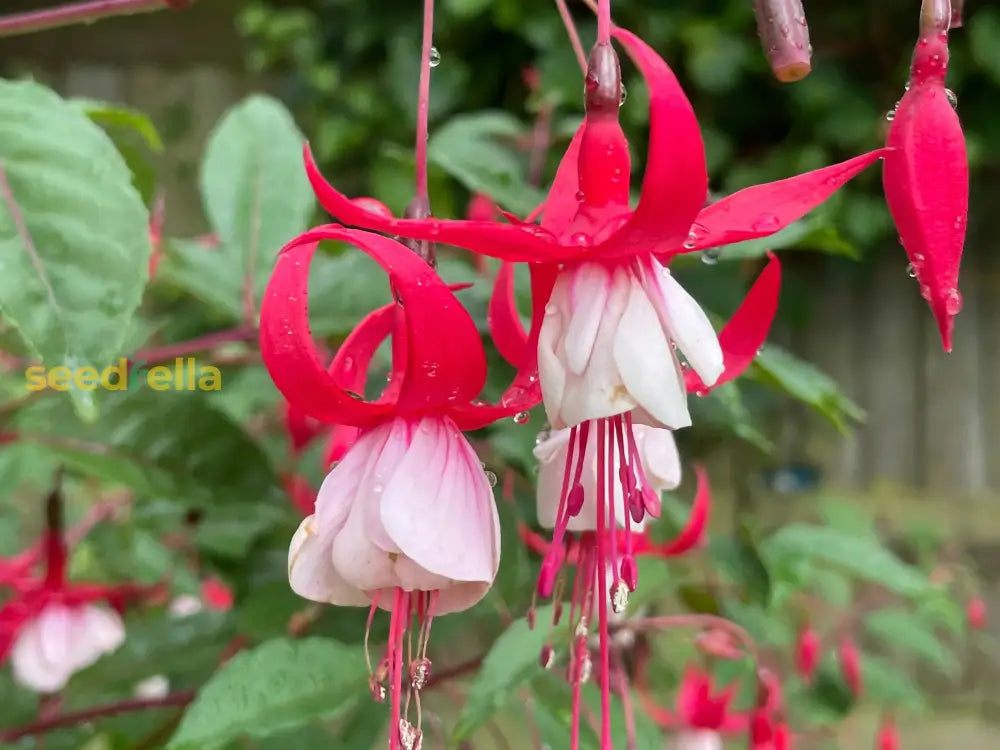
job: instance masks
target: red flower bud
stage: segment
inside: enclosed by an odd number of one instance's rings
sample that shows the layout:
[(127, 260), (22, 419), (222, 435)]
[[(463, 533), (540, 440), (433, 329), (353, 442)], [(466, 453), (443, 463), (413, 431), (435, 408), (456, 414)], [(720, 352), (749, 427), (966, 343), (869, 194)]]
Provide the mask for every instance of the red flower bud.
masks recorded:
[(811, 625), (807, 625), (800, 633), (796, 645), (795, 659), (797, 672), (805, 682), (810, 682), (818, 665), (819, 653), (821, 642), (818, 635)]
[(967, 623), (969, 628), (975, 630), (983, 630), (987, 622), (987, 609), (984, 601), (981, 597), (975, 596), (968, 601), (966, 608)]
[(781, 82), (793, 82), (803, 79), (811, 70), (810, 58), (812, 49), (809, 39), (809, 31), (801, 0), (754, 0), (754, 7), (757, 19), (758, 33), (775, 77)]
[(885, 716), (878, 733), (876, 750), (899, 750), (900, 746), (899, 734), (895, 724), (891, 717)]
[(852, 694), (856, 697), (860, 696), (862, 689), (861, 659), (859, 650), (854, 642), (849, 638), (845, 638), (841, 641), (838, 651), (838, 655), (842, 676)]
[(885, 156), (883, 179), (886, 200), (922, 296), (929, 304), (937, 322), (945, 351), (951, 351), (953, 318), (962, 308), (962, 298), (958, 288), (959, 268), (965, 240), (968, 204), (969, 181), (965, 139), (955, 108), (956, 98), (945, 86), (949, 54), (947, 38), (951, 10), (947, 0), (924, 0), (921, 16), (921, 34), (912, 59), (909, 85), (904, 95), (892, 112), (887, 144), (891, 149)]

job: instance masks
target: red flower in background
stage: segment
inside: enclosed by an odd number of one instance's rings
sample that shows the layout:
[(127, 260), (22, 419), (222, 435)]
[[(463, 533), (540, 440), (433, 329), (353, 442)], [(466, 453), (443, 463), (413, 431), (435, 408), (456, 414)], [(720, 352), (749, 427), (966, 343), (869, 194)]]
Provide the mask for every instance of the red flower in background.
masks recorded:
[(962, 308), (962, 297), (958, 289), (958, 278), (966, 231), (969, 186), (968, 167), (964, 135), (955, 108), (954, 95), (944, 87), (949, 58), (947, 34), (951, 21), (951, 9), (949, 0), (924, 0), (922, 4), (920, 37), (914, 51), (907, 90), (895, 108), (887, 139), (890, 149), (885, 158), (883, 177), (886, 200), (923, 297), (929, 304), (938, 326), (945, 351), (951, 351), (954, 317)]
[(797, 672), (806, 683), (811, 681), (819, 662), (819, 654), (821, 643), (820, 637), (809, 623), (800, 632), (796, 643), (795, 660)]

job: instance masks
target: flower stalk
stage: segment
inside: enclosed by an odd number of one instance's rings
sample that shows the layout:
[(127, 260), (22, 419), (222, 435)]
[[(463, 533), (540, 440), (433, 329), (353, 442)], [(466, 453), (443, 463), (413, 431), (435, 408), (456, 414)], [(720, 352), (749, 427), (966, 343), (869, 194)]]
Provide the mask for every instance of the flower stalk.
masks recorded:
[(87, 2), (73, 3), (46, 9), (8, 15), (0, 18), (0, 37), (8, 37), (38, 32), (78, 24), (87, 24), (107, 18), (144, 13), (172, 8), (177, 9), (188, 7), (195, 0), (91, 0)]

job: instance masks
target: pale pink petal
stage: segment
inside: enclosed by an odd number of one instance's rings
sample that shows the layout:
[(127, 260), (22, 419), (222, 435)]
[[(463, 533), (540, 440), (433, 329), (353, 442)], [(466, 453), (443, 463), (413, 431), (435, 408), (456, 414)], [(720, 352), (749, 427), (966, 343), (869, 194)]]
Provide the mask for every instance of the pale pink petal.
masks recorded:
[(562, 404), (565, 394), (567, 375), (565, 365), (558, 356), (568, 319), (568, 281), (561, 274), (554, 286), (540, 326), (538, 342), (538, 371), (543, 400), (549, 421), (555, 426), (559, 425)]
[(371, 497), (362, 497), (353, 504), (345, 525), (333, 540), (331, 558), (337, 574), (352, 587), (368, 592), (397, 586), (399, 582), (393, 566), (394, 562), (390, 553), (376, 545), (367, 535), (367, 526), (365, 522), (365, 506), (371, 501)]
[(292, 539), (289, 550), (288, 563), (289, 585), (296, 594), (310, 600), (345, 606), (363, 606), (369, 603), (363, 592), (351, 586), (337, 573), (332, 560), (332, 548), (334, 537), (341, 528), (325, 527), (321, 532), (316, 516), (312, 515), (304, 519)]
[(39, 693), (49, 693), (58, 691), (67, 683), (72, 671), (68, 659), (54, 662), (48, 658), (43, 647), (42, 625), (37, 617), (25, 625), (17, 636), (11, 652), (11, 660), (13, 675), (16, 682), (25, 687)]
[(721, 736), (718, 732), (707, 730), (695, 730), (693, 731), (683, 732), (677, 737), (677, 741), (674, 746), (676, 750), (723, 750), (723, 744)]
[(594, 347), (610, 288), (612, 276), (603, 265), (596, 263), (585, 263), (573, 269), (570, 285), (570, 315), (564, 338), (565, 358), (566, 367), (576, 375), (582, 375), (589, 361)]
[[(548, 437), (536, 446), (534, 453), (540, 462), (536, 488), (536, 507), (539, 524), (545, 528), (553, 528), (556, 524), (571, 429), (553, 430)], [(585, 463), (581, 477), (581, 483), (584, 489), (584, 502), (579, 514), (569, 519), (567, 529), (574, 532), (596, 530), (597, 516), (597, 446), (596, 429), (591, 429), (586, 450)], [(617, 477), (620, 464), (617, 453), (611, 470), (615, 480), (614, 485), (616, 525), (623, 528), (627, 516), (623, 492)], [(631, 522), (632, 530), (641, 531), (646, 523), (644, 519), (638, 523)]]
[(672, 350), (662, 328), (656, 312), (646, 292), (637, 281), (633, 279), (627, 305), (621, 320), (614, 343), (614, 359), (625, 387), (633, 398), (653, 417), (665, 426), (674, 429), (688, 426), (692, 423), (688, 412), (686, 389), (677, 369)]
[(673, 490), (678, 487), (682, 477), (681, 464), (676, 442), (670, 430), (651, 427), (644, 425), (633, 425), (633, 432), (646, 477), (657, 492)]
[(675, 342), (689, 364), (700, 377), (706, 386), (713, 385), (724, 370), (723, 354), (716, 334), (707, 316), (698, 304), (680, 285), (668, 270), (655, 261), (651, 261), (646, 285), (647, 291), (655, 305), (661, 321), (671, 340)]
[(414, 431), (412, 443), (382, 494), (380, 511), (383, 528), (405, 555), (429, 572), (457, 581), (493, 582), (499, 562), (499, 521), (491, 488), (476, 454), (453, 422), (446, 418), (424, 417)]
[[(571, 426), (590, 420), (613, 416), (628, 411), (636, 406), (636, 400), (624, 385), (614, 354), (614, 343), (629, 296), (630, 274), (625, 269), (617, 268), (614, 272), (611, 286), (590, 360), (582, 376), (568, 376), (560, 412), (554, 420), (550, 414), (550, 423), (556, 428)], [(566, 356), (563, 350), (560, 357)]]
[(85, 605), (75, 609), (75, 628), (72, 640), (73, 666), (74, 671), (79, 671), (93, 664), (104, 655), (114, 651), (121, 646), (125, 639), (125, 627), (120, 616), (110, 608), (94, 605)]

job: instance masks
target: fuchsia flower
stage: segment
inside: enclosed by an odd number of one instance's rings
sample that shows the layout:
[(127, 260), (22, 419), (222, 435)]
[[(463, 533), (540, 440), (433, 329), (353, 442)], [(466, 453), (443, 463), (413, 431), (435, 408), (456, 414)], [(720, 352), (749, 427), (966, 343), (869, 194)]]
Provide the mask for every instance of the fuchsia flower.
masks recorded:
[[(37, 692), (51, 693), (62, 689), (73, 674), (91, 665), (104, 655), (117, 649), (124, 641), (125, 629), (120, 615), (129, 599), (142, 592), (142, 588), (133, 584), (110, 586), (68, 582), (65, 577), (66, 549), (62, 535), (60, 497), (54, 492), (49, 501), (49, 526), (41, 543), (0, 566), (2, 583), (12, 588), (15, 594), (0, 609), (0, 661), (10, 657), (15, 682)], [(40, 580), (33, 578), (32, 569), (44, 560), (46, 568), (45, 576)]]
[[(475, 323), (431, 268), (402, 244), (377, 235), (326, 225), (293, 239), (280, 253), (261, 308), (261, 352), (273, 380), (292, 406), (317, 420), (355, 428), (359, 433), (321, 486), (313, 514), (302, 522), (289, 547), (289, 580), (294, 591), (309, 599), (347, 606), (371, 606), (369, 625), (377, 607), (391, 612), (389, 645), (370, 685), (377, 700), (385, 697), (384, 679), (389, 681), (392, 707), (391, 749), (418, 747), (420, 731), (403, 714), (400, 701), (405, 668), (410, 689), (420, 691), (431, 668), (426, 653), (432, 617), (472, 607), (486, 593), (496, 575), (499, 559), (499, 522), (489, 482), (476, 455), (460, 430), (478, 428), (531, 406), (532, 389), (512, 385), (502, 406), (491, 406), (475, 400), (486, 379), (486, 361)], [(397, 301), (369, 315), (342, 345), (328, 371), (321, 363), (308, 327), (308, 270), (320, 240), (346, 241), (367, 253), (386, 270)], [(392, 334), (393, 366), (389, 384), (379, 398), (370, 402), (362, 397), (369, 362), (380, 342)], [(404, 668), (404, 646), (413, 616), (421, 623), (416, 648), (408, 651)]]
[(876, 750), (900, 750), (900, 742), (899, 733), (895, 723), (890, 715), (883, 716), (883, 719), (877, 737)]
[(962, 308), (962, 298), (957, 286), (967, 222), (969, 182), (965, 141), (951, 92), (944, 87), (949, 58), (947, 39), (951, 18), (950, 0), (924, 0), (922, 4), (920, 37), (913, 54), (907, 90), (895, 108), (886, 143), (892, 150), (886, 155), (883, 176), (886, 200), (923, 297), (929, 304), (937, 322), (945, 351), (951, 351), (954, 317)]
[(748, 725), (747, 714), (732, 711), (731, 706), (736, 689), (733, 684), (717, 692), (711, 676), (690, 665), (685, 672), (676, 697), (674, 712), (657, 705), (646, 689), (644, 660), (637, 662), (636, 685), (643, 707), (652, 719), (662, 727), (676, 733), (676, 743), (670, 746), (682, 750), (721, 750), (723, 746), (723, 735), (745, 731)]
[[(803, 215), (884, 153), (880, 150), (793, 178), (749, 188), (704, 208), (707, 188), (704, 148), (692, 108), (669, 67), (645, 43), (627, 31), (615, 28), (614, 35), (625, 46), (645, 78), (650, 90), (650, 140), (641, 196), (634, 211), (629, 206), (630, 167), (627, 143), (618, 122), (622, 82), (617, 57), (609, 43), (597, 44), (591, 53), (585, 88), (586, 117), (563, 158), (544, 206), (541, 227), (505, 215), (512, 223), (426, 219), (395, 219), (384, 209), (369, 210), (367, 201), (349, 199), (322, 179), (306, 147), (306, 169), (321, 204), (341, 222), (418, 240), (444, 242), (505, 260), (531, 263), (533, 311), (531, 331), (522, 339), (515, 308), (502, 300), (490, 308), (499, 351), (519, 361), (522, 386), (533, 387), (538, 379), (552, 427), (571, 429), (556, 528), (565, 528), (581, 491), (571, 477), (580, 476), (592, 435), (596, 434), (597, 482), (594, 574), (612, 599), (633, 581), (629, 544), (619, 551), (624, 571), (614, 563), (610, 530), (618, 525), (613, 499), (618, 483), (635, 521), (648, 512), (641, 499), (647, 483), (636, 457), (635, 423), (678, 429), (690, 424), (685, 391), (700, 392), (733, 378), (748, 366), (765, 338), (776, 308), (780, 274), (774, 258), (719, 339), (704, 314), (664, 267), (677, 254), (772, 234)], [(600, 611), (603, 745), (610, 735), (606, 597), (601, 596)], [(554, 563), (547, 558), (539, 584), (544, 592)], [(554, 544), (549, 555), (560, 555), (560, 545)]]

